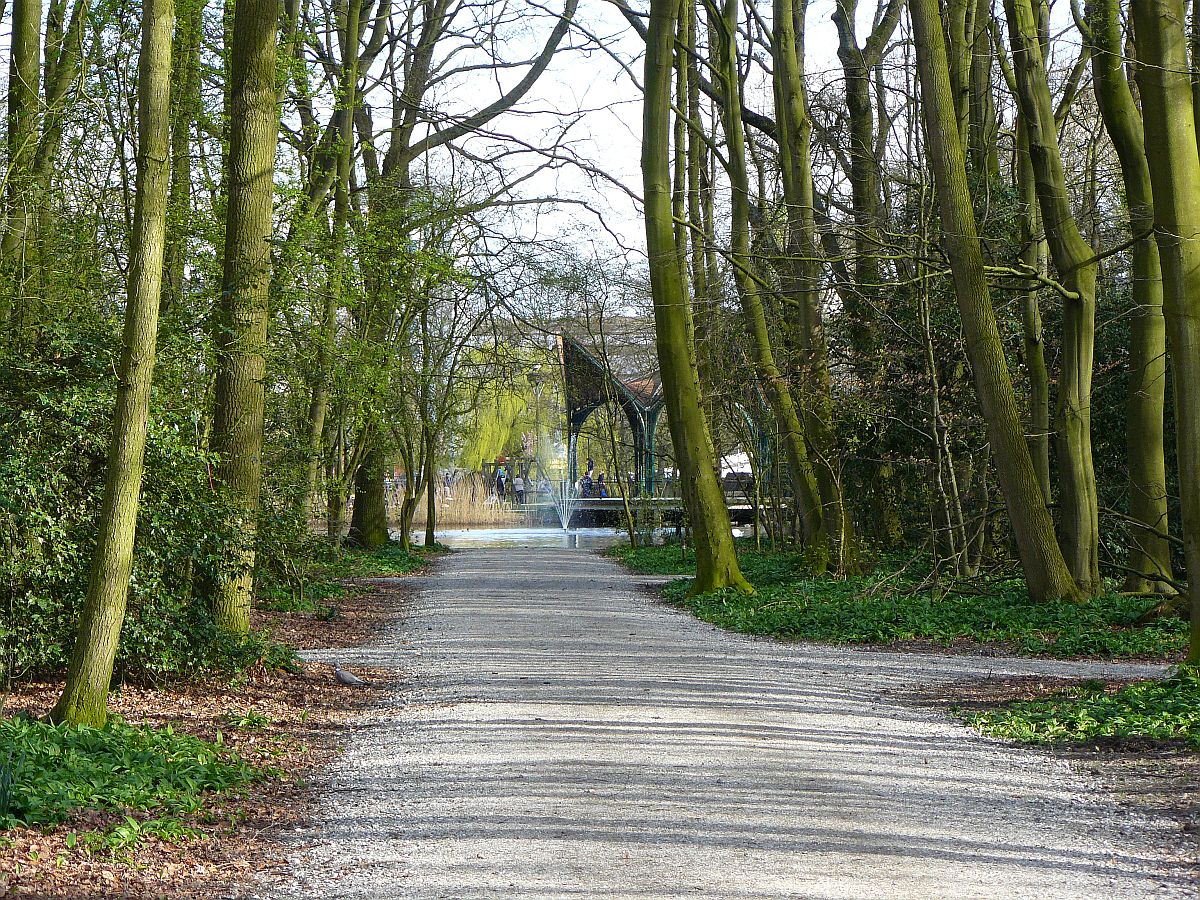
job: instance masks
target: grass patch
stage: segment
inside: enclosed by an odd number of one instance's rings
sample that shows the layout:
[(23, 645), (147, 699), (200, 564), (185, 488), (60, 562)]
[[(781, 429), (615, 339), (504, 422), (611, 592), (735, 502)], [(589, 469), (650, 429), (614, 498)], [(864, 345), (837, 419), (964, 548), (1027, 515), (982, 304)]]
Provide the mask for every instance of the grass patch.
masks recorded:
[(206, 794), (235, 790), (251, 783), (264, 775), (232, 752), (214, 744), (164, 728), (132, 727), (114, 718), (103, 728), (55, 726), (24, 716), (0, 721), (0, 828), (53, 825), (66, 821), (75, 811), (92, 810), (123, 813), (154, 812), (159, 818), (139, 824), (125, 821), (122, 842), (138, 828), (143, 833), (179, 832), (172, 817), (199, 809)]
[[(886, 560), (870, 575), (842, 580), (810, 576), (803, 555), (739, 548), (739, 561), (758, 593), (748, 597), (726, 592), (690, 597), (688, 580), (675, 581), (664, 588), (663, 598), (689, 609), (701, 619), (741, 633), (834, 643), (879, 644), (918, 641), (946, 646), (960, 641), (999, 646), (1018, 654), (1074, 657), (1178, 659), (1186, 649), (1186, 624), (1180, 620), (1160, 620), (1138, 628), (1129, 625), (1155, 601), (1109, 594), (1084, 604), (1028, 602), (1023, 580), (1012, 578), (980, 578), (969, 581), (922, 585), (923, 567), (913, 566), (905, 572), (896, 560)], [(694, 556), (672, 545), (634, 550), (622, 546), (611, 553), (637, 571), (658, 574), (690, 574), (694, 569)]]
[(1074, 744), (1106, 739), (1125, 741), (1149, 740), (1182, 743), (1190, 749), (1200, 751), (1200, 673), (1193, 669), (1164, 680), (1134, 683), (1110, 693), (1103, 681), (1088, 682), (1043, 699), (1010, 703), (996, 709), (967, 715), (966, 722), (986, 734), (1032, 744)]

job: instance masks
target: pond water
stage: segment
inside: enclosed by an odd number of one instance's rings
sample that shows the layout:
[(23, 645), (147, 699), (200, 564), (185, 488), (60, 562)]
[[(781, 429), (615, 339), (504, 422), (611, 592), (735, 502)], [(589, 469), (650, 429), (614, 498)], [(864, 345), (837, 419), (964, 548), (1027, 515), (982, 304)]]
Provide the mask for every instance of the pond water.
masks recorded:
[[(565, 531), (560, 528), (517, 527), (499, 528), (478, 527), (473, 528), (437, 529), (436, 536), (438, 541), (453, 549), (490, 548), (558, 548), (588, 550), (604, 549), (627, 541), (625, 530), (610, 528), (579, 528)], [(659, 529), (652, 535), (656, 544), (665, 537), (674, 535), (674, 529)], [(415, 530), (412, 537), (416, 544), (424, 541), (424, 530)], [(751, 534), (750, 530), (735, 527), (732, 534), (736, 537)]]
[[(566, 531), (560, 528), (482, 528), (438, 529), (435, 534), (438, 541), (453, 549), (480, 548), (561, 548), (593, 550), (606, 548), (628, 540), (624, 531), (611, 528), (583, 528)], [(424, 530), (414, 531), (414, 541), (421, 543), (424, 539)]]

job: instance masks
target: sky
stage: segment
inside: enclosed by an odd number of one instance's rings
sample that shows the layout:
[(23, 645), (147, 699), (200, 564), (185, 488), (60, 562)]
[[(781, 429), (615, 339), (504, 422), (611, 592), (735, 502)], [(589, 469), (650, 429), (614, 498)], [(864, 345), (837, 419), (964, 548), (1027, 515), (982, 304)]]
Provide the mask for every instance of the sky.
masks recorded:
[[(611, 235), (598, 225), (596, 216), (575, 206), (565, 206), (526, 220), (535, 238), (569, 238), (583, 246), (593, 244), (601, 255), (626, 247), (632, 257), (644, 256), (644, 234), (640, 211), (628, 193), (641, 196), (640, 152), (642, 100), (639, 84), (642, 74), (643, 42), (612, 4), (601, 0), (582, 0), (577, 20), (589, 34), (603, 39), (603, 51), (593, 45), (585, 51), (574, 49), (561, 53), (522, 105), (529, 109), (555, 109), (562, 115), (587, 111), (571, 131), (574, 150), (592, 166), (603, 171), (625, 189), (570, 168), (538, 178), (524, 187), (530, 192), (578, 199), (603, 214), (604, 223)], [(816, 80), (841, 71), (836, 58), (837, 37), (832, 20), (833, 0), (814, 0), (810, 7), (805, 38), (808, 72)], [(496, 130), (508, 130), (534, 141), (551, 117), (507, 117), (496, 123)], [(550, 28), (548, 17), (531, 33), (519, 41), (523, 51), (532, 55)], [(864, 1), (859, 12), (860, 32), (869, 29), (875, 5)], [(769, 114), (770, 94), (751, 101)], [(635, 8), (645, 8), (646, 4), (635, 1)], [(453, 109), (455, 98), (446, 98)]]

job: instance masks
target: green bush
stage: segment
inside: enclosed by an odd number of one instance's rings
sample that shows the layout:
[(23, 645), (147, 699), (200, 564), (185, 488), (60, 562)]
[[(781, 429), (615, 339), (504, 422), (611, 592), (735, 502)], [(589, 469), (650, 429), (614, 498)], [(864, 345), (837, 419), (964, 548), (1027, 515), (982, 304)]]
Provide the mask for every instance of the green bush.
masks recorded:
[[(0, 367), (14, 375), (0, 382), (0, 551), (0, 668), (17, 676), (62, 670), (67, 665), (86, 588), (103, 489), (112, 410), (113, 335), (121, 332), (81, 327), (67, 336), (54, 337), (38, 366), (12, 357), (0, 357)], [(211, 478), (216, 459), (202, 448), (192, 411), (157, 403), (149, 423), (144, 480), (127, 608), (115, 665), (116, 677), (144, 680), (215, 670), (279, 655), (260, 638), (233, 642), (217, 629), (199, 595), (201, 586), (221, 574), (240, 535), (233, 532)], [(270, 572), (282, 567), (280, 560), (301, 559), (312, 552), (307, 533), (301, 540), (295, 517), (279, 512), (288, 505), (270, 490), (264, 492), (263, 535), (259, 555), (260, 569)]]
[(966, 717), (968, 723), (988, 734), (1033, 744), (1062, 744), (1094, 741), (1101, 738), (1132, 740), (1178, 741), (1194, 750), (1200, 750), (1200, 674), (1195, 670), (1184, 670), (1175, 676), (1164, 680), (1135, 683), (1110, 693), (1103, 682), (1090, 682), (1044, 699), (1006, 704), (998, 709), (972, 714)]
[(23, 717), (0, 721), (0, 770), (12, 789), (0, 792), (0, 829), (19, 825), (52, 825), (66, 820), (76, 810), (157, 812), (170, 815), (194, 812), (201, 805), (204, 795), (240, 788), (262, 777), (262, 773), (222, 747), (171, 730), (128, 726), (114, 718), (102, 729), (53, 725)]

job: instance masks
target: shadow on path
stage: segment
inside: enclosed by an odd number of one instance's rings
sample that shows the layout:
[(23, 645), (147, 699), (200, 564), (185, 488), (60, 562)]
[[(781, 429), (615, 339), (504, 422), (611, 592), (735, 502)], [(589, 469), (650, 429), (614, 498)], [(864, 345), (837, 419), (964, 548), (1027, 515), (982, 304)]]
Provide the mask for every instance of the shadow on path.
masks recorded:
[(883, 689), (985, 674), (1154, 674), (1160, 667), (902, 655), (779, 643), (727, 634), (648, 599), (617, 565), (583, 552), (545, 550), (475, 550), (453, 554), (426, 580), (403, 629), (354, 661), (402, 669), (411, 687), (368, 728), (360, 729), (324, 802), (324, 822), (295, 838), (294, 877), (279, 895), (324, 897), (959, 898), (1194, 897), (1197, 891), (1183, 869), (1154, 849), (1161, 822), (1137, 818), (1102, 799), (1062, 762), (986, 740), (932, 713), (881, 700)]

